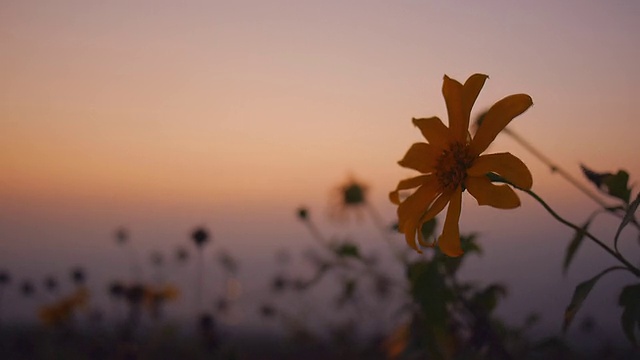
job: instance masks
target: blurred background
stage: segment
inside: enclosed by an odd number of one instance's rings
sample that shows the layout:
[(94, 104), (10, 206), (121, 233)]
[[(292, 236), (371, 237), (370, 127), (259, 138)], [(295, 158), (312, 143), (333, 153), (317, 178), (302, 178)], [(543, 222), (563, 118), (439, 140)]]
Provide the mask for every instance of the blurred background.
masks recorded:
[[(490, 76), (475, 106), (475, 115), (508, 94), (528, 93), (535, 105), (509, 126), (574, 176), (582, 179), (579, 164), (604, 172), (629, 171), (633, 183), (640, 173), (638, 158), (640, 63), (640, 3), (633, 1), (542, 1), (523, 3), (495, 0), (479, 2), (391, 1), (187, 1), (2, 1), (0, 5), (0, 266), (16, 279), (40, 279), (50, 274), (64, 278), (73, 265), (85, 268), (95, 304), (107, 306), (106, 282), (130, 276), (131, 253), (140, 265), (139, 278), (154, 279), (149, 254), (161, 252), (169, 259), (180, 245), (193, 250), (191, 231), (201, 225), (211, 231), (211, 243), (204, 253), (204, 293), (227, 291), (224, 274), (215, 266), (214, 256), (224, 250), (239, 261), (237, 296), (251, 299), (229, 321), (230, 326), (269, 327), (254, 314), (261, 295), (268, 296), (268, 284), (277, 267), (276, 254), (298, 255), (315, 242), (296, 217), (296, 208), (307, 206), (327, 235), (344, 234), (381, 257), (389, 249), (378, 239), (369, 217), (337, 223), (329, 219), (336, 188), (352, 176), (368, 186), (368, 200), (389, 225), (395, 220), (395, 209), (386, 197), (400, 179), (414, 175), (396, 164), (411, 144), (422, 139), (410, 118), (447, 115), (441, 89), (444, 73), (462, 82), (474, 72)], [(589, 242), (582, 247), (566, 277), (560, 272), (564, 251), (573, 234), (523, 193), (521, 207), (513, 212), (479, 207), (471, 197), (464, 196), (461, 231), (478, 233), (485, 254), (470, 261), (461, 272), (465, 278), (506, 283), (510, 295), (497, 311), (508, 321), (521, 322), (532, 310), (543, 316), (535, 330), (540, 334), (560, 334), (562, 318), (575, 286), (614, 262)], [(522, 159), (534, 173), (534, 190), (570, 220), (580, 223), (598, 206), (507, 136), (499, 135), (489, 152), (509, 151)], [(595, 318), (604, 336), (621, 337), (616, 301), (620, 285), (634, 280), (626, 274), (611, 274), (611, 282), (598, 284), (580, 312)], [(36, 300), (26, 303), (17, 291), (4, 291), (2, 322), (36, 322)], [(178, 319), (191, 311), (192, 262), (184, 270), (165, 266), (162, 276), (183, 288), (183, 295), (170, 314)], [(610, 239), (617, 228), (617, 219), (602, 217), (594, 225), (593, 232)], [(123, 252), (116, 243), (116, 229), (126, 227), (133, 251)], [(620, 249), (636, 249), (635, 233), (623, 232)]]

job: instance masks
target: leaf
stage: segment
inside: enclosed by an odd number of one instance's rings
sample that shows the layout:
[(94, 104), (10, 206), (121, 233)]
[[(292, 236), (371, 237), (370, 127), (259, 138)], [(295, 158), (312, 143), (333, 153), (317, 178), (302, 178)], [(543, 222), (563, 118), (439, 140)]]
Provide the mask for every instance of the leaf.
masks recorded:
[(463, 251), (463, 255), (455, 258), (453, 258), (443, 254), (442, 252), (438, 251), (435, 259), (438, 261), (443, 263), (446, 270), (448, 274), (455, 274), (460, 267), (464, 259), (469, 255), (475, 253), (482, 254), (482, 250), (477, 244), (475, 240), (477, 235), (475, 234), (471, 234), (467, 235), (462, 235), (460, 238), (461, 243), (461, 247)]
[(473, 303), (477, 306), (483, 310), (483, 314), (488, 314), (492, 312), (496, 307), (500, 298), (506, 297), (507, 293), (507, 289), (503, 286), (499, 284), (492, 284), (474, 296)]
[(445, 282), (443, 275), (439, 270), (439, 262), (418, 261), (407, 265), (407, 275), (410, 285), (410, 293), (416, 303), (419, 304), (425, 316), (433, 326), (445, 326), (448, 313), (448, 304), (453, 301), (454, 295)]
[(569, 266), (574, 257), (577, 250), (581, 244), (584, 237), (587, 229), (591, 223), (592, 217), (583, 224), (580, 230), (576, 232), (572, 240), (568, 246), (566, 252), (563, 264), (563, 273), (566, 274)]
[(360, 254), (357, 245), (349, 243), (343, 243), (345, 244), (341, 244), (334, 248), (334, 251), (338, 257), (344, 258), (351, 257), (356, 258), (360, 258)]
[(629, 175), (625, 170), (620, 170), (614, 175), (609, 176), (603, 180), (603, 182), (607, 189), (609, 195), (618, 198), (622, 200), (626, 203), (629, 203), (631, 193), (631, 189), (628, 186)]
[(565, 311), (563, 326), (563, 332), (565, 332), (572, 321), (580, 308), (582, 304), (587, 297), (597, 281), (604, 275), (608, 272), (617, 268), (610, 268), (603, 271), (599, 274), (591, 279), (580, 284), (576, 287), (570, 303)]
[(588, 168), (582, 164), (580, 166), (584, 175), (586, 176), (588, 180), (595, 184), (597, 188), (602, 189), (603, 187), (603, 183), (606, 178), (611, 176), (614, 174), (610, 173), (598, 173)]
[(620, 234), (624, 227), (630, 223), (634, 219), (634, 215), (637, 209), (640, 204), (640, 192), (636, 197), (636, 199), (631, 203), (627, 209), (626, 213), (616, 233), (614, 240), (614, 248), (617, 248), (617, 242)]
[(630, 342), (637, 346), (638, 346), (637, 340), (635, 334), (635, 330), (636, 326), (640, 331), (640, 284), (636, 285), (628, 286), (623, 289), (619, 298), (619, 305), (623, 307), (623, 312), (621, 316), (621, 324), (626, 335)]
[(427, 240), (431, 238), (435, 230), (436, 226), (437, 223), (435, 218), (433, 218), (428, 221), (422, 224), (420, 231), (422, 232), (423, 239)]

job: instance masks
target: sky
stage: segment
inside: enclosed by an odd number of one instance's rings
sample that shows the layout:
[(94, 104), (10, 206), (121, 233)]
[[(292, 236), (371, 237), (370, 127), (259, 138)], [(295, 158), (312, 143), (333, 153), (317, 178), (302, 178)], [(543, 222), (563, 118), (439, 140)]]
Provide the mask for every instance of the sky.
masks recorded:
[[(578, 179), (581, 162), (598, 171), (628, 170), (634, 182), (640, 172), (637, 159), (640, 110), (635, 106), (640, 88), (639, 3), (635, 1), (541, 1), (526, 3), (507, 1), (184, 1), (64, 1), (3, 1), (0, 5), (0, 250), (0, 265), (19, 273), (63, 272), (69, 262), (109, 263), (102, 254), (118, 254), (111, 237), (116, 226), (128, 226), (141, 249), (169, 248), (185, 240), (190, 229), (201, 223), (211, 228), (219, 245), (254, 264), (268, 264), (275, 250), (312, 245), (293, 213), (299, 205), (309, 206), (324, 224), (331, 191), (352, 175), (369, 185), (369, 198), (383, 216), (392, 222), (395, 210), (386, 197), (399, 180), (413, 174), (395, 164), (412, 143), (422, 140), (410, 118), (447, 115), (440, 89), (444, 74), (463, 82), (473, 72), (490, 75), (474, 109), (479, 112), (510, 93), (528, 93), (535, 105), (509, 126)], [(549, 276), (560, 278), (561, 254), (572, 232), (558, 225), (529, 198), (512, 214), (478, 207), (466, 197), (461, 224), (463, 231), (480, 231), (490, 237), (486, 257), (476, 265), (476, 273), (522, 283), (536, 283), (532, 274), (504, 275), (518, 260), (544, 264)], [(596, 206), (507, 136), (500, 135), (489, 151), (510, 151), (525, 161), (534, 175), (534, 190), (577, 223), (584, 220)], [(573, 286), (590, 273), (567, 279), (559, 303), (567, 303)], [(356, 226), (344, 229), (325, 223), (334, 232), (367, 233)], [(528, 298), (527, 292), (514, 285), (515, 299)], [(603, 235), (612, 232), (616, 224), (602, 222)], [(550, 304), (560, 315), (564, 305)], [(607, 256), (596, 251), (588, 259)]]

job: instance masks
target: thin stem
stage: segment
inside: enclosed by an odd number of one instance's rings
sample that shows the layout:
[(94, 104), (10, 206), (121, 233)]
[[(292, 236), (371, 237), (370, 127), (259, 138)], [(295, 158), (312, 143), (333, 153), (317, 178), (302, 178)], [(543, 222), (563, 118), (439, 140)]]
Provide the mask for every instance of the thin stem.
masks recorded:
[(312, 236), (321, 246), (326, 247), (328, 246), (328, 243), (325, 238), (319, 230), (312, 221), (311, 219), (307, 219), (303, 220), (303, 222), (307, 227), (312, 235)]
[[(517, 142), (550, 168), (552, 172), (557, 173), (571, 184), (581, 191), (581, 192), (594, 201), (608, 212), (622, 219), (625, 215), (620, 213), (617, 209), (609, 205), (605, 202), (592, 191), (586, 187), (569, 173), (560, 167), (534, 147), (534, 146), (512, 130), (506, 127), (502, 132), (512, 137)], [(640, 225), (634, 216), (631, 222), (634, 226), (640, 230)]]
[(590, 190), (583, 185), (566, 171), (557, 165), (553, 163), (551, 159), (544, 155), (518, 134), (506, 127), (502, 132), (510, 136), (531, 153), (551, 169), (552, 172), (557, 173), (587, 196), (603, 207), (606, 208), (611, 207), (607, 204)]
[(388, 229), (384, 224), (382, 218), (375, 208), (371, 203), (367, 202), (366, 201), (365, 206), (368, 210), (374, 224), (379, 231), (384, 241), (387, 243), (397, 259), (404, 263), (405, 261), (403, 253), (393, 246), (393, 241), (389, 238), (387, 233)]
[(2, 326), (2, 307), (3, 289), (3, 284), (0, 284), (0, 329)]
[(203, 267), (203, 252), (201, 247), (198, 247), (197, 254), (197, 263), (196, 286), (196, 310), (198, 313), (201, 312), (202, 301), (202, 297)]
[(528, 194), (536, 200), (557, 220), (563, 224), (577, 231), (582, 233), (615, 258), (626, 266), (632, 273), (638, 277), (640, 277), (640, 269), (636, 268), (630, 263), (620, 254), (611, 249), (605, 244), (593, 235), (587, 231), (574, 224), (563, 218), (559, 215), (541, 198), (537, 194), (530, 190), (521, 188), (514, 185), (512, 185), (516, 188)]

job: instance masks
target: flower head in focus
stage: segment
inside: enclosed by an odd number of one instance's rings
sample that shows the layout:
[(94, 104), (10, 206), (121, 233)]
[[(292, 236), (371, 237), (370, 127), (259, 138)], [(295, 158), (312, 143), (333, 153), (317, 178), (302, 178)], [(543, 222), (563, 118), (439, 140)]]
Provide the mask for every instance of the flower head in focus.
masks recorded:
[[(532, 185), (531, 173), (523, 162), (509, 152), (481, 155), (510, 121), (533, 105), (531, 97), (525, 94), (510, 95), (495, 103), (486, 113), (473, 138), (468, 131), (471, 110), (487, 78), (484, 74), (474, 74), (463, 84), (445, 75), (442, 90), (449, 118), (449, 128), (437, 117), (413, 119), (413, 124), (419, 128), (428, 143), (414, 143), (398, 163), (404, 167), (419, 171), (422, 175), (400, 181), (395, 190), (390, 193), (390, 200), (397, 205), (398, 228), (404, 234), (408, 245), (420, 253), (419, 245), (433, 246), (422, 237), (421, 226), (439, 213), (449, 204), (442, 233), (437, 242), (443, 253), (454, 257), (462, 254), (458, 222), (461, 210), (462, 192), (467, 189), (480, 205), (488, 205), (496, 208), (507, 209), (518, 207), (520, 203), (518, 196), (508, 185), (494, 185), (486, 174), (497, 174), (515, 186), (529, 190)], [(401, 202), (399, 191), (418, 188), (409, 196)]]

